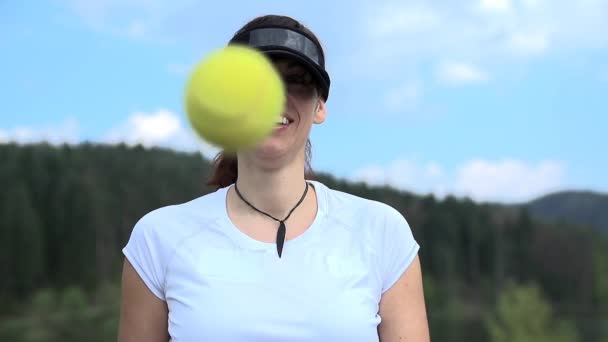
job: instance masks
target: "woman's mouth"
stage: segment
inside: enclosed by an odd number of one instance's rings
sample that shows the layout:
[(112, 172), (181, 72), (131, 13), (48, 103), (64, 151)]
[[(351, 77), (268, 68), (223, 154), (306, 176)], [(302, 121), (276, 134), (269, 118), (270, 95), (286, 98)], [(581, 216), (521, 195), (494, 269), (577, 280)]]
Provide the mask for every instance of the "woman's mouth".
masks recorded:
[(276, 127), (275, 130), (283, 130), (287, 128), (287, 127), (294, 121), (284, 116), (282, 116), (280, 120), (276, 123)]

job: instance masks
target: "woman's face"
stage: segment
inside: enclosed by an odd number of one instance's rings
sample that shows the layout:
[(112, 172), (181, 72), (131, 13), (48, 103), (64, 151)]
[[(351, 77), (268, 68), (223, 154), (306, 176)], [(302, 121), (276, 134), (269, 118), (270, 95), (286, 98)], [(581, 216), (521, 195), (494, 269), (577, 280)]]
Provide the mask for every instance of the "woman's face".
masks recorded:
[(320, 124), (325, 120), (326, 110), (324, 101), (319, 94), (312, 76), (305, 67), (291, 59), (277, 59), (273, 61), (277, 69), (283, 78), (286, 89), (287, 100), (283, 115), (286, 119), (287, 124), (278, 123), (273, 133), (252, 151), (255, 157), (269, 162), (296, 156), (303, 151), (311, 129), (312, 124)]

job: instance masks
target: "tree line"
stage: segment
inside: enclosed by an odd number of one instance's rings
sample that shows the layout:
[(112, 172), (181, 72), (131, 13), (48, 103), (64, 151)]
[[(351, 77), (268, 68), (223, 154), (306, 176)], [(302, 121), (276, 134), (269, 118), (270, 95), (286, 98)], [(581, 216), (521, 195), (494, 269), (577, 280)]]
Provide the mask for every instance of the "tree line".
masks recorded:
[[(136, 221), (149, 211), (167, 205), (185, 202), (214, 190), (205, 185), (211, 169), (210, 163), (198, 154), (189, 154), (153, 148), (83, 144), (76, 146), (25, 145), (3, 144), (0, 149), (0, 272), (0, 340), (23, 341), (76, 341), (94, 332), (99, 341), (113, 340), (118, 314), (120, 272), (123, 259), (122, 250)], [(337, 179), (327, 174), (317, 174), (317, 179), (332, 188), (389, 204), (401, 212), (407, 219), (419, 244), (431, 330), (433, 340), (468, 341), (608, 341), (608, 240), (586, 227), (535, 222), (525, 208), (476, 203), (466, 198), (447, 197), (442, 199)]]

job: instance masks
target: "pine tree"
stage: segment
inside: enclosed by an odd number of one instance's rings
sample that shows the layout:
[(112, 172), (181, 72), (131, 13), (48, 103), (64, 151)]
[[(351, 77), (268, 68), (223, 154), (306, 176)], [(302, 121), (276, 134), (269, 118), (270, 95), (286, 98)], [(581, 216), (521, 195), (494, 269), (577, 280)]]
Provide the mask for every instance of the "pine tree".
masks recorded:
[(509, 284), (501, 294), (498, 300), (495, 313), (484, 320), (491, 338), (490, 342), (574, 342), (579, 341), (578, 331), (571, 322), (554, 317), (550, 304), (544, 297), (541, 291), (536, 284), (526, 285), (519, 285)]
[(40, 220), (32, 205), (27, 188), (21, 179), (17, 179), (4, 192), (5, 199), (4, 204), (0, 209), (0, 241), (2, 241), (2, 247), (0, 251), (0, 271), (3, 275), (0, 290), (5, 296), (13, 294), (22, 297), (38, 286), (43, 274), (43, 247)]

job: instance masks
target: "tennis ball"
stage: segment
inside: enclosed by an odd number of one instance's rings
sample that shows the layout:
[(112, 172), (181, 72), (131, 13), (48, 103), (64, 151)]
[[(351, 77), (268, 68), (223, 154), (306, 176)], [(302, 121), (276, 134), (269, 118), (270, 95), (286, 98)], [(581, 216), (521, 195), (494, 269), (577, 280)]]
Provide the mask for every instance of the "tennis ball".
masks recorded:
[(195, 132), (203, 139), (229, 153), (253, 147), (271, 134), (281, 118), (285, 103), (285, 92), (281, 76), (272, 63), (262, 52), (246, 46), (238, 45), (229, 46), (213, 51), (194, 68), (186, 85), (185, 106), (188, 119)]

